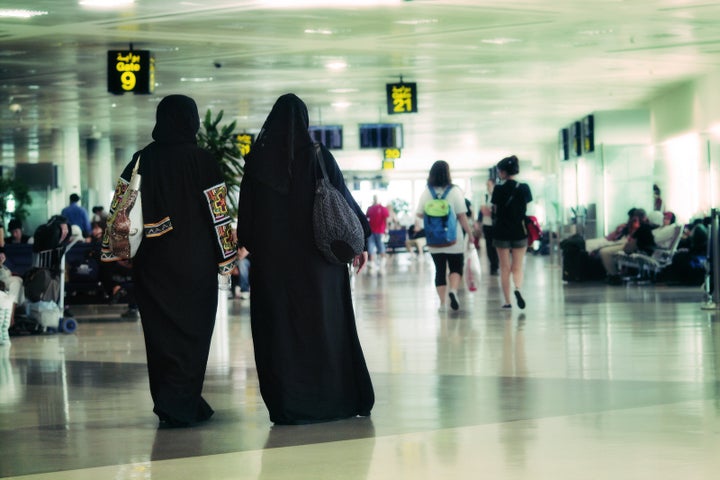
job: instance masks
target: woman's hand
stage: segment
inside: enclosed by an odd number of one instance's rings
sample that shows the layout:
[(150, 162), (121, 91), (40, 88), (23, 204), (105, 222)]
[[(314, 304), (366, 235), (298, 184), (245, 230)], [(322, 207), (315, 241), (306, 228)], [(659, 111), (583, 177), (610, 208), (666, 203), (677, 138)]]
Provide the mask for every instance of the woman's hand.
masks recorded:
[(363, 251), (362, 253), (356, 256), (353, 260), (353, 266), (356, 270), (355, 274), (359, 274), (362, 269), (366, 263), (368, 259), (368, 253), (367, 251)]

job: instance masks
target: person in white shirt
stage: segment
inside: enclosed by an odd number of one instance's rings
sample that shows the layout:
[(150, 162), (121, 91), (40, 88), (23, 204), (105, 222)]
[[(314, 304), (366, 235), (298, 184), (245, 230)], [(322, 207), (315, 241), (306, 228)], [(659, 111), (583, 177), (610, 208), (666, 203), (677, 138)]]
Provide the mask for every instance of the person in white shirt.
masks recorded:
[[(432, 246), (428, 240), (427, 246), (435, 265), (435, 284), (437, 293), (440, 300), (440, 311), (446, 311), (446, 299), (450, 300), (450, 307), (454, 310), (459, 310), (458, 289), (462, 280), (464, 261), (465, 242), (474, 243), (473, 233), (466, 214), (465, 194), (458, 186), (452, 184), (449, 165), (446, 161), (438, 160), (432, 166), (430, 170), (427, 183), (428, 187), (421, 196), (415, 213), (420, 221), (425, 217), (425, 206), (433, 197), (429, 189), (433, 189), (438, 197), (445, 191), (447, 187), (451, 186), (446, 199), (452, 207), (457, 219), (456, 229), (457, 233), (455, 242), (447, 246)], [(420, 224), (416, 221), (416, 229), (420, 229)], [(468, 235), (464, 239), (463, 231)]]

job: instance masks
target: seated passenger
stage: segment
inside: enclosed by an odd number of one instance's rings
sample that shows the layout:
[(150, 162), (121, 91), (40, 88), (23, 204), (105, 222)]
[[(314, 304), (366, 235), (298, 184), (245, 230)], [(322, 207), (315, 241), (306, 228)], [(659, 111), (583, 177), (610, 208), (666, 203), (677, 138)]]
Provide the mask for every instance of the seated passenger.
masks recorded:
[(623, 245), (629, 233), (629, 226), (635, 213), (638, 209), (633, 207), (628, 212), (628, 221), (625, 223), (619, 224), (614, 230), (604, 237), (590, 239), (586, 239), (585, 244), (586, 251), (590, 253), (596, 252), (601, 248), (616, 245)]
[(23, 244), (27, 243), (30, 237), (23, 233), (22, 226), (22, 222), (17, 219), (12, 219), (8, 225), (8, 230), (11, 235), (5, 238), (5, 244)]
[(608, 282), (612, 284), (618, 284), (621, 280), (616, 261), (615, 254), (622, 251), (628, 254), (638, 252), (651, 255), (656, 246), (652, 231), (652, 227), (649, 222), (647, 215), (643, 209), (635, 209), (634, 216), (628, 226), (628, 234), (625, 242), (600, 248), (598, 252), (607, 275)]

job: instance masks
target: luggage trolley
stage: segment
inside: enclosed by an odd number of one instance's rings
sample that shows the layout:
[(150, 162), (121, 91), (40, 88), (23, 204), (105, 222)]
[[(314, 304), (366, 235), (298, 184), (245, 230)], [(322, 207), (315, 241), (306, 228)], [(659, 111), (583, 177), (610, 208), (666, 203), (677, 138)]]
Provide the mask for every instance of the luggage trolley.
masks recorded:
[(26, 329), (37, 332), (45, 332), (52, 333), (56, 332), (73, 333), (77, 327), (77, 321), (70, 316), (65, 316), (64, 304), (65, 288), (65, 261), (66, 253), (81, 239), (75, 238), (68, 243), (52, 249), (33, 252), (33, 266), (47, 282), (39, 282), (43, 291), (40, 301), (28, 301), (26, 305), (27, 321), (32, 325), (27, 325)]

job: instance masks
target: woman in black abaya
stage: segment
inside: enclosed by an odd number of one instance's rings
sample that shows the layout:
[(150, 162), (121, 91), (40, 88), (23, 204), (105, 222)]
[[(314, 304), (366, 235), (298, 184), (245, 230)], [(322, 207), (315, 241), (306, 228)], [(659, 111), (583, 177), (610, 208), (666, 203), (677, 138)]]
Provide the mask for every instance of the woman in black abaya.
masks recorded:
[[(199, 116), (194, 99), (180, 95), (169, 95), (158, 104), (152, 143), (136, 154), (121, 175), (111, 207), (110, 219), (127, 186), (133, 167), (140, 156), (139, 172), (142, 176), (141, 192), (145, 236), (132, 264), (134, 285), (145, 338), (150, 388), (155, 411), (163, 426), (186, 426), (208, 419), (214, 412), (201, 395), (217, 307), (218, 287), (218, 274), (229, 274), (233, 267), (236, 253), (226, 202), (226, 187), (217, 162), (210, 153), (197, 145), (196, 137), (199, 127)], [(106, 237), (103, 243), (103, 261), (117, 260), (110, 252)]]
[[(238, 246), (247, 248), (254, 258), (250, 274), (252, 332), (260, 390), (272, 421), (277, 424), (298, 424), (328, 421), (356, 416), (368, 416), (374, 403), (374, 392), (358, 337), (352, 303), (348, 267), (328, 263), (314, 244), (312, 229), (312, 209), (316, 179), (320, 174), (314, 155), (313, 143), (308, 131), (308, 111), (304, 103), (294, 94), (285, 94), (277, 100), (247, 158), (239, 197)], [(322, 149), (329, 177), (356, 212), (363, 226), (366, 238), (371, 234), (367, 219), (348, 191), (338, 165), (324, 145)], [(367, 260), (367, 251), (352, 261), (359, 271)]]

